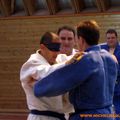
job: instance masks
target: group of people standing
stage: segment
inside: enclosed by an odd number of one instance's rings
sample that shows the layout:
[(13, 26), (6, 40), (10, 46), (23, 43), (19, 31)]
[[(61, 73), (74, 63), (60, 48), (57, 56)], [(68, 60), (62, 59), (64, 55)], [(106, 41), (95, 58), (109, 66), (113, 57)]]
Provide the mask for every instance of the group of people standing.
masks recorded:
[[(112, 114), (116, 111), (116, 114), (120, 114), (120, 70), (119, 63), (120, 65), (119, 51), (120, 47), (119, 43), (117, 39), (117, 32), (112, 29), (108, 30), (106, 34), (106, 43), (98, 45), (100, 35), (99, 28), (98, 24), (94, 21), (89, 21), (84, 21), (79, 24), (75, 30), (69, 26), (64, 26), (59, 28), (57, 34), (51, 32), (47, 32), (41, 37), (40, 42), (40, 48), (33, 54), (30, 57), (23, 65), (20, 72), (20, 77), (21, 83), (26, 95), (27, 103), (30, 113), (28, 116), (27, 120), (67, 120), (65, 119), (74, 120), (113, 120), (113, 117), (93, 117), (79, 116), (82, 114), (102, 114)], [(77, 49), (74, 48), (75, 44)], [(115, 119), (120, 119), (116, 117)]]

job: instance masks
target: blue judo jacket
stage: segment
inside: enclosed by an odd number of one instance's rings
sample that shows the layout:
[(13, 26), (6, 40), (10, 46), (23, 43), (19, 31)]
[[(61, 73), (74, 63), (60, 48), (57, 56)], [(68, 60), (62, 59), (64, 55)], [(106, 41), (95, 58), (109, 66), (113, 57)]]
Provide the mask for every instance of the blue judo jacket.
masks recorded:
[[(119, 43), (118, 43), (115, 48), (115, 50), (113, 54), (115, 55), (118, 61), (119, 66), (117, 80), (116, 81), (114, 93), (116, 95), (120, 95), (120, 47)], [(104, 43), (100, 45), (102, 49), (104, 49), (108, 51), (109, 51), (109, 45), (108, 47), (107, 43)]]
[(79, 61), (66, 66), (55, 71), (46, 77), (36, 83), (34, 87), (34, 92), (35, 96), (39, 97), (48, 96), (46, 97), (53, 96), (63, 94), (69, 91), (69, 98), (75, 109), (84, 110), (101, 109), (106, 107), (112, 105), (113, 99), (113, 95), (114, 91), (115, 81), (117, 77), (117, 64), (112, 58), (110, 54), (105, 50), (101, 50), (100, 46), (92, 46), (85, 51), (86, 53)]

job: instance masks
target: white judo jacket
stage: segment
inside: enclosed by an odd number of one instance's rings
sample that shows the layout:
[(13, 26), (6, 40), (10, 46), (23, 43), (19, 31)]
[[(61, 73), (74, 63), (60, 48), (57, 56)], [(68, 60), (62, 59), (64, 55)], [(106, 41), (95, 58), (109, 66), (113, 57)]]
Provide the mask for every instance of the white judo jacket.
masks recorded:
[(62, 112), (63, 112), (62, 96), (50, 97), (49, 98), (47, 97), (38, 98), (34, 96), (33, 89), (29, 84), (30, 80), (34, 79), (36, 80), (40, 79), (39, 80), (43, 78), (49, 74), (57, 69), (61, 68), (61, 67), (65, 66), (65, 63), (55, 64), (54, 65), (50, 65), (44, 57), (38, 53), (38, 50), (36, 53), (31, 55), (29, 59), (24, 63), (20, 71), (20, 79), (21, 83), (26, 95), (27, 104), (29, 109), (30, 110), (34, 109), (43, 111), (44, 110), (49, 110), (61, 113)]

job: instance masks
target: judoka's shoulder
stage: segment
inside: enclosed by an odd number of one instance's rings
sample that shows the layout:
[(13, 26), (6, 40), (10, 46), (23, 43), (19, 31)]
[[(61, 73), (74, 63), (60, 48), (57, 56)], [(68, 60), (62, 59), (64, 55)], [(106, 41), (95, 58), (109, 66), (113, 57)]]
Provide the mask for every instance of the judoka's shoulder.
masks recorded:
[(106, 49), (108, 46), (108, 44), (106, 43), (100, 43), (99, 45), (102, 49)]
[(78, 52), (79, 52), (79, 50), (74, 48), (73, 47), (72, 54), (73, 55)]
[(30, 55), (30, 56), (24, 64), (22, 65), (21, 70), (23, 69), (27, 69), (35, 66), (38, 65), (42, 64), (42, 59), (38, 59), (38, 55), (35, 53), (33, 54)]
[(90, 54), (87, 52), (78, 52), (73, 56), (76, 56), (76, 60), (79, 61), (85, 60), (84, 61), (90, 58)]
[(90, 63), (92, 60), (93, 62), (93, 60), (95, 56), (95, 52), (91, 51), (89, 52), (84, 52), (82, 56), (81, 54), (81, 60), (80, 58), (81, 61)]
[(59, 63), (67, 61), (69, 58), (66, 54), (58, 54), (56, 60), (57, 63)]
[(101, 46), (107, 45), (106, 41), (105, 43), (99, 43), (100, 47)]

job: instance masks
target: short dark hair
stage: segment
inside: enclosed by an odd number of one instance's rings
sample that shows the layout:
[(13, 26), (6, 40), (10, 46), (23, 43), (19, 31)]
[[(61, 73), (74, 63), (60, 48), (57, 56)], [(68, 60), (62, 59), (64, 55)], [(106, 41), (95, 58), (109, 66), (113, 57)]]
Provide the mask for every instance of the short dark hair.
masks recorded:
[(108, 33), (113, 34), (114, 33), (116, 37), (118, 36), (116, 30), (114, 29), (108, 29), (106, 33), (107, 35)]
[(60, 27), (57, 32), (58, 36), (62, 30), (65, 30), (73, 32), (73, 33), (75, 37), (75, 29), (73, 27), (65, 25), (65, 26)]
[(91, 21), (84, 21), (79, 24), (78, 23), (77, 29), (77, 33), (78, 39), (80, 37), (84, 38), (87, 44), (90, 45), (97, 45), (99, 41), (100, 34), (99, 31), (99, 27), (97, 23), (93, 20), (89, 20)]
[(49, 50), (54, 51), (59, 51), (60, 49), (60, 44), (58, 38), (58, 36), (54, 33), (50, 32), (46, 32), (41, 38), (40, 43), (41, 44), (45, 45)]
[(51, 32), (48, 32), (44, 33), (40, 40), (40, 44), (45, 44), (43, 45), (50, 44), (52, 41), (53, 37)]

